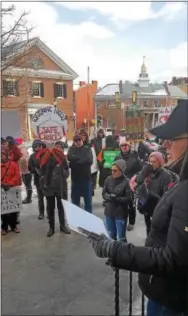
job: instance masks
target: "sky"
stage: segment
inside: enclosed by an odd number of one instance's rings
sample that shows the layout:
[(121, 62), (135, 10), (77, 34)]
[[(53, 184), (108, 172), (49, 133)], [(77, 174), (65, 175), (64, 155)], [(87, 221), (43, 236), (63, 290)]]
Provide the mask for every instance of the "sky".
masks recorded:
[[(170, 81), (173, 76), (187, 76), (188, 69), (187, 58), (188, 49), (187, 45), (188, 39), (187, 29), (188, 19), (188, 4), (183, 2), (132, 2), (105, 2), (101, 1), (95, 2), (50, 2), (13, 2), (16, 7), (15, 18), (24, 10), (29, 12), (27, 19), (29, 24), (35, 27), (30, 37), (37, 36), (68, 64), (79, 76), (75, 82), (87, 80), (87, 67), (90, 66), (90, 80), (97, 80), (100, 87), (109, 83), (116, 83), (120, 80), (128, 80), (136, 82), (138, 78), (142, 64), (143, 56), (146, 56), (146, 63), (150, 80), (154, 82)], [(3, 2), (3, 6), (7, 6), (11, 3)]]

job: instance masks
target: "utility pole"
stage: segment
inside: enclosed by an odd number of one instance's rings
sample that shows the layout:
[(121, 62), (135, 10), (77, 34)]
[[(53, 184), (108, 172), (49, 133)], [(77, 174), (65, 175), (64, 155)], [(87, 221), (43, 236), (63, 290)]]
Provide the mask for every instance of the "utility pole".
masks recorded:
[(89, 92), (90, 76), (90, 68), (88, 65), (87, 70), (87, 104), (88, 108), (87, 119), (87, 124), (88, 122), (87, 127), (88, 131), (88, 135), (90, 135), (90, 97)]

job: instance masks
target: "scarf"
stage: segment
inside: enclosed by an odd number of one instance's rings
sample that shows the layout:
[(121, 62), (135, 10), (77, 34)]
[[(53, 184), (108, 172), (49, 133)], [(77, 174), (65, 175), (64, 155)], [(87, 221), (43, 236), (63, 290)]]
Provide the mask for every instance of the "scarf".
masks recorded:
[(62, 164), (62, 161), (65, 157), (64, 153), (59, 150), (60, 149), (55, 148), (51, 149), (47, 148), (45, 148), (36, 153), (36, 157), (37, 161), (39, 158), (40, 162), (40, 167), (43, 167), (48, 161), (52, 156), (56, 161), (58, 164)]

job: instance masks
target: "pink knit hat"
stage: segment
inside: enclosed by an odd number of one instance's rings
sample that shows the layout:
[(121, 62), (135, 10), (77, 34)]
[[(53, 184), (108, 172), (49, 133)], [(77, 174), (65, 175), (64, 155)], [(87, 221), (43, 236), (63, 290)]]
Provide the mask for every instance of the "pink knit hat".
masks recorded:
[(158, 161), (161, 167), (162, 166), (163, 166), (165, 162), (163, 154), (157, 151), (153, 152), (152, 152), (149, 157), (150, 160), (151, 157), (155, 157)]

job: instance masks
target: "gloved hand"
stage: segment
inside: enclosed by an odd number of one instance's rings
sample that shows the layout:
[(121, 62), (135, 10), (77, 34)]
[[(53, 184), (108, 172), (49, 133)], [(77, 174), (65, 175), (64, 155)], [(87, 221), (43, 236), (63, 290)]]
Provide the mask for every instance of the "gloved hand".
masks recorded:
[(97, 256), (101, 258), (110, 258), (112, 257), (113, 249), (117, 241), (114, 241), (102, 234), (100, 235), (94, 233), (90, 233), (88, 237), (89, 241), (91, 244)]
[(6, 191), (8, 191), (10, 188), (11, 187), (7, 184), (2, 184), (2, 188)]

